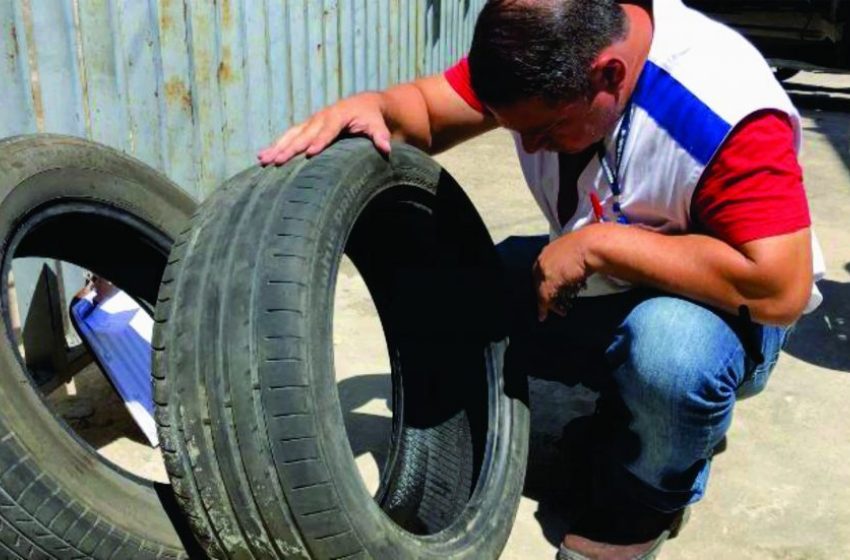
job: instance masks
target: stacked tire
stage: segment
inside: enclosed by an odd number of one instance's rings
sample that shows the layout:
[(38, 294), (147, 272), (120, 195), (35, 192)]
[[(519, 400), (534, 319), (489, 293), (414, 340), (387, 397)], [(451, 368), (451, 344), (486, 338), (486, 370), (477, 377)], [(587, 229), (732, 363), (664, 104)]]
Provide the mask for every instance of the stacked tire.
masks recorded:
[[(63, 420), (52, 413), (26, 370), (12, 333), (8, 296), (3, 289), (0, 352), (0, 559), (84, 558), (119, 559), (178, 559), (202, 554), (193, 541), (167, 485), (156, 485), (119, 469), (76, 436)], [(43, 135), (0, 140), (0, 235), (2, 239), (3, 285), (9, 276), (13, 258), (38, 257), (68, 261), (111, 279), (151, 310), (173, 240), (182, 232), (197, 204), (161, 174), (109, 148), (67, 137)]]
[[(160, 441), (171, 486), (147, 484), (104, 461), (46, 409), (11, 342), (9, 315), (4, 312), (6, 338), (0, 353), (0, 558), (148, 558), (477, 559), (498, 557), (511, 530), (524, 478), (529, 420), (524, 377), (503, 368), (506, 337), (498, 259), (485, 227), (456, 182), (425, 154), (399, 143), (385, 159), (364, 139), (344, 139), (313, 159), (300, 158), (280, 168), (251, 168), (228, 181), (196, 211), (194, 202), (159, 174), (107, 148), (68, 138), (41, 136), (0, 141), (0, 234), (4, 235), (4, 273), (14, 257), (37, 256), (67, 260), (107, 277), (155, 312), (153, 377)], [(393, 418), (388, 457), (376, 495), (369, 494), (354, 461), (337, 393), (333, 350), (334, 292), (342, 256), (350, 258), (366, 282), (382, 323), (391, 364)], [(91, 249), (92, 235), (102, 241), (96, 252)]]
[[(484, 225), (453, 179), (427, 156), (409, 146), (395, 145), (388, 160), (380, 156), (366, 139), (341, 140), (317, 158), (297, 160), (281, 168), (251, 169), (227, 182), (200, 210), (189, 233), (178, 240), (159, 296), (155, 368), (160, 430), (172, 482), (205, 549), (215, 558), (308, 558), (477, 559), (498, 557), (509, 534), (523, 482), (527, 448), (528, 415), (522, 379), (505, 379), (502, 364), (505, 340), (497, 257)], [(367, 492), (352, 457), (336, 390), (332, 345), (334, 288), (339, 264), (344, 253), (355, 264), (369, 289), (383, 325), (392, 368), (393, 434), (387, 466), (375, 499)]]

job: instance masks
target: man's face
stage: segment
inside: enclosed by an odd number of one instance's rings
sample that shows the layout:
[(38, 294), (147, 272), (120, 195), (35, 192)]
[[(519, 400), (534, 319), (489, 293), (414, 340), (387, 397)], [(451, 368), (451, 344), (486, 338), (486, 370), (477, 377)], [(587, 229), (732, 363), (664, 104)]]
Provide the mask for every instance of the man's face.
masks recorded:
[(517, 102), (512, 105), (490, 109), (501, 126), (520, 133), (524, 150), (531, 153), (541, 150), (575, 154), (583, 151), (599, 141), (615, 126), (618, 116), (616, 101), (613, 97), (604, 93), (599, 93), (591, 98), (553, 104), (540, 98), (534, 98)]

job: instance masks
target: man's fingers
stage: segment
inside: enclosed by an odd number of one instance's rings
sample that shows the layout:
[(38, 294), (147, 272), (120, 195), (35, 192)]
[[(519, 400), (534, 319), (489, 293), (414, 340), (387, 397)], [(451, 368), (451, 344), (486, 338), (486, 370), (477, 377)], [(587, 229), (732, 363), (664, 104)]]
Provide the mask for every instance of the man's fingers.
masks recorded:
[(544, 303), (538, 300), (538, 321), (541, 322), (545, 321), (548, 316), (548, 310)]
[(369, 122), (365, 131), (372, 140), (377, 149), (385, 155), (389, 155), (391, 151), (391, 134), (383, 119), (379, 118)]
[(303, 130), (303, 125), (299, 124), (291, 128), (274, 142), (273, 144), (261, 151), (258, 155), (258, 159), (262, 165), (267, 165), (275, 161), (275, 158), (283, 151), (284, 151), (289, 142)]
[(538, 257), (532, 266), (532, 271), (531, 271), (534, 284), (537, 301), (537, 313), (539, 322), (543, 322), (546, 318), (548, 314), (548, 310), (542, 293), (543, 287), (543, 276)]
[(310, 121), (300, 132), (299, 134), (286, 143), (286, 146), (274, 157), (273, 162), (277, 166), (282, 165), (294, 157), (305, 152), (308, 147), (312, 142), (322, 126), (322, 121)]
[(544, 290), (544, 284), (537, 285), (537, 301), (538, 319), (541, 323), (548, 317), (549, 309), (549, 302), (545, 295)]
[(305, 151), (305, 154), (309, 157), (315, 156), (326, 148), (334, 140), (338, 137), (343, 127), (337, 121), (327, 121), (322, 128), (318, 131)]

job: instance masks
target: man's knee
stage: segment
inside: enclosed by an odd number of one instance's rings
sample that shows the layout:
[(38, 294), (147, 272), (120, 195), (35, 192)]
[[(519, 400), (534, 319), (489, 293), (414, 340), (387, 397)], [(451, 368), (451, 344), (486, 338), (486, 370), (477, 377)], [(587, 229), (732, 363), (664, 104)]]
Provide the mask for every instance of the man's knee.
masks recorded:
[(713, 408), (712, 405), (732, 403), (736, 389), (742, 381), (744, 366), (744, 352), (735, 333), (720, 316), (706, 308), (688, 301), (672, 297), (657, 297), (643, 302), (632, 311), (624, 323), (617, 339), (609, 351), (609, 357), (618, 362), (614, 372), (615, 381), (626, 399), (662, 405), (679, 404), (697, 408)]
[(520, 271), (525, 274), (530, 278), (531, 274), (531, 268), (539, 254), (549, 241), (548, 236), (510, 236), (496, 245), (496, 250), (502, 265), (506, 272)]

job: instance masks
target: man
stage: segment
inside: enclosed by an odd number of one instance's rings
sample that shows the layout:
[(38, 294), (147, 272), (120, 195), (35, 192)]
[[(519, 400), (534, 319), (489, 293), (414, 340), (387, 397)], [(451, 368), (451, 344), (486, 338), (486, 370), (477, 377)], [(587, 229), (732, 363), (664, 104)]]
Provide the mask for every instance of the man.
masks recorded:
[(380, 151), (389, 152), (392, 137), (435, 153), (501, 125), (514, 133), (524, 175), (551, 227), (549, 239), (510, 239), (499, 246), (509, 276), (514, 310), (511, 351), (530, 372), (571, 384), (582, 383), (600, 391), (595, 444), (586, 451), (594, 466), (593, 505), (565, 537), (559, 558), (650, 558), (681, 521), (686, 506), (703, 497), (712, 453), (728, 429), (735, 399), (759, 392), (766, 384), (790, 325), (820, 302), (812, 281), (823, 268), (813, 236), (797, 156), (801, 134), (799, 115), (756, 50), (732, 31), (673, 0), (619, 3), (612, 0), (489, 0), (478, 19), (470, 55), (447, 72), (377, 93), (364, 93), (339, 102), (291, 129), (258, 156), (262, 164), (281, 164), (297, 154), (317, 155), (343, 131), (368, 135)]

